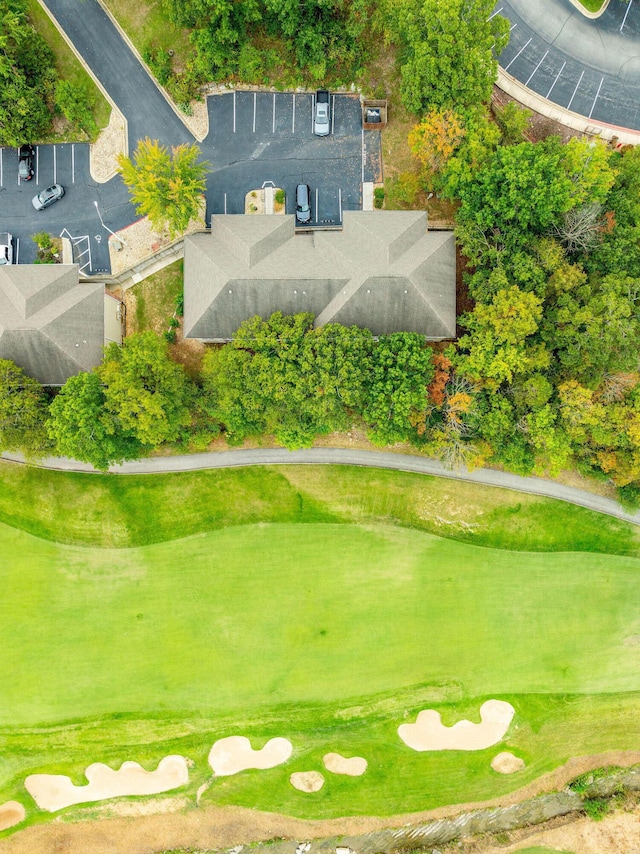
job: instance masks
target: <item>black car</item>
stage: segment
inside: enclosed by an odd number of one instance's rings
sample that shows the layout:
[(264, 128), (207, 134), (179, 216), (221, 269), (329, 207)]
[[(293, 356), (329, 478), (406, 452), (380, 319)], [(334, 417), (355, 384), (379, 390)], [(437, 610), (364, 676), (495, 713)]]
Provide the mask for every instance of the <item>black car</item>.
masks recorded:
[(35, 154), (33, 146), (29, 144), (24, 144), (19, 148), (18, 155), (18, 171), (20, 180), (25, 181), (32, 180), (34, 173), (33, 163)]
[(299, 184), (296, 188), (296, 220), (300, 223), (308, 223), (311, 219), (311, 192), (309, 186), (305, 184)]

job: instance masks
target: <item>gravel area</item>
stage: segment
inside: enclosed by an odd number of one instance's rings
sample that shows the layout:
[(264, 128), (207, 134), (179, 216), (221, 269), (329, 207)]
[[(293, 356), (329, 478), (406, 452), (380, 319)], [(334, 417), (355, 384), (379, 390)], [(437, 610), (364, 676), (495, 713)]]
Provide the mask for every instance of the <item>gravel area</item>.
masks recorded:
[(97, 140), (90, 147), (90, 175), (98, 183), (105, 183), (115, 176), (118, 168), (117, 161), (118, 154), (128, 154), (126, 121), (118, 109), (112, 105), (111, 116), (108, 124), (100, 133)]

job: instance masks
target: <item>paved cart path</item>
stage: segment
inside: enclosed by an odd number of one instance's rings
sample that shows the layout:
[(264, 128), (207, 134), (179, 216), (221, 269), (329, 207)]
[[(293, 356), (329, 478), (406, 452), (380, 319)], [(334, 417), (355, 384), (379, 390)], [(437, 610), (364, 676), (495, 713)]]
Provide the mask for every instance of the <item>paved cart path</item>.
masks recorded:
[[(262, 449), (234, 450), (142, 459), (111, 467), (110, 472), (116, 474), (141, 474), (164, 473), (261, 465), (292, 465), (309, 464), (350, 465), (413, 472), (515, 490), (525, 493), (558, 499), (640, 525), (640, 511), (632, 512), (626, 510), (614, 500), (543, 478), (518, 476), (514, 474), (485, 468), (447, 470), (440, 461), (421, 456), (374, 451), (328, 448), (316, 448), (294, 451), (278, 448)], [(64, 457), (50, 457), (38, 462), (41, 467), (65, 471), (95, 472), (92, 466)], [(24, 463), (22, 455), (4, 453), (1, 458)]]

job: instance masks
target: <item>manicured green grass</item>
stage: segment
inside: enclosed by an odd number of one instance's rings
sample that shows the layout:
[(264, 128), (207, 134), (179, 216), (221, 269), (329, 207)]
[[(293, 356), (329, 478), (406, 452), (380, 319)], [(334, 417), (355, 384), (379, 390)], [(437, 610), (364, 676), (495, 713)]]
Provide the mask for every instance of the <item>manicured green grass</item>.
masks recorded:
[(56, 66), (61, 80), (66, 80), (73, 84), (84, 84), (95, 99), (95, 105), (92, 111), (96, 126), (100, 129), (108, 124), (111, 111), (111, 106), (69, 47), (45, 11), (37, 0), (28, 0), (28, 8), (29, 20), (48, 44), (54, 54)]
[(175, 309), (175, 302), (177, 295), (183, 290), (183, 261), (179, 260), (154, 274), (136, 285), (128, 293), (126, 297), (133, 296), (135, 307), (133, 313), (128, 313), (128, 334), (151, 330), (161, 335), (169, 328), (168, 323)]
[(379, 526), (281, 524), (230, 528), (178, 541), (124, 551), (67, 547), (34, 539), (13, 529), (3, 531), (2, 603), (0, 607), (0, 647), (4, 652), (0, 724), (31, 724), (117, 712), (145, 713), (149, 710), (228, 713), (271, 705), (334, 702), (421, 684), (456, 687), (465, 696), (479, 696), (488, 690), (498, 693), (640, 691), (640, 645), (623, 645), (624, 637), (640, 635), (640, 569), (637, 559), (597, 555), (521, 553), (485, 549), (406, 530)]
[(602, 8), (604, 0), (578, 0), (584, 8), (591, 12), (598, 12)]
[[(235, 733), (249, 735), (257, 748), (272, 736), (287, 736), (294, 745), (294, 757), (283, 767), (215, 780), (202, 802), (233, 803), (309, 817), (410, 812), (450, 803), (478, 800), (510, 792), (575, 755), (635, 747), (640, 739), (640, 579), (636, 530), (632, 526), (557, 502), (433, 478), (345, 467), (272, 467), (145, 477), (67, 475), (2, 464), (0, 473), (0, 567), (0, 649), (2, 653), (2, 702), (0, 706), (0, 801), (16, 798), (27, 805), (29, 822), (46, 820), (23, 791), (24, 776), (37, 772), (69, 774), (77, 785), (90, 762), (137, 760), (151, 770), (164, 755), (177, 752), (193, 759), (189, 795), (211, 776), (206, 759), (214, 739)], [(518, 713), (504, 743), (486, 751), (415, 753), (398, 740), (397, 726), (424, 708), (438, 708), (446, 725), (464, 717), (477, 721), (480, 704), (490, 696), (510, 700)], [(325, 788), (313, 797), (296, 792), (287, 781), (292, 770), (323, 770), (322, 757), (328, 750), (366, 757), (370, 767), (361, 779), (326, 774)], [(526, 760), (526, 769), (511, 778), (491, 771), (490, 758), (505, 748)]]
[(509, 491), (421, 475), (344, 466), (282, 466), (245, 468), (151, 476), (112, 476), (58, 473), (0, 461), (0, 521), (40, 537), (72, 544), (124, 547), (150, 544), (235, 525), (259, 522), (383, 522), (400, 525), (487, 547), (532, 551), (581, 551), (640, 556), (640, 531), (633, 525), (565, 503)]

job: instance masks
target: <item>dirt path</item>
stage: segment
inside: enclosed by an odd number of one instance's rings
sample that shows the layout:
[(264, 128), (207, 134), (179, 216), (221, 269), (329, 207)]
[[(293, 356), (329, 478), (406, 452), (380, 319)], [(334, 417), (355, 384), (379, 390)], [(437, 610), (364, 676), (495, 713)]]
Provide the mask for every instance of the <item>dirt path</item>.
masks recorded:
[[(121, 805), (127, 811), (136, 805), (130, 801), (85, 811), (85, 819), (72, 822), (59, 819), (47, 824), (30, 826), (0, 841), (0, 854), (152, 854), (173, 849), (203, 850), (224, 848), (277, 838), (299, 841), (334, 836), (367, 834), (384, 828), (423, 823), (483, 807), (507, 806), (546, 792), (560, 790), (576, 776), (599, 767), (612, 766), (628, 767), (640, 763), (640, 751), (619, 751), (572, 759), (563, 766), (503, 798), (472, 804), (462, 804), (419, 813), (389, 817), (356, 817), (317, 821), (309, 821), (238, 807), (210, 807), (184, 809), (184, 797), (164, 798), (159, 802), (143, 801), (138, 804), (139, 815), (116, 816)], [(565, 842), (565, 849), (576, 853), (640, 854), (640, 843), (635, 847), (572, 848)], [(471, 842), (460, 850), (486, 853), (517, 851), (516, 847), (482, 848)], [(611, 834), (619, 833), (624, 841), (634, 827), (622, 821), (611, 825)], [(589, 827), (605, 827), (576, 821), (563, 825), (568, 833), (575, 824), (575, 832), (585, 835)], [(160, 814), (144, 815), (144, 811), (156, 805), (165, 811)], [(525, 831), (529, 833), (559, 833), (562, 827), (546, 831)], [(181, 812), (170, 812), (175, 805)]]

